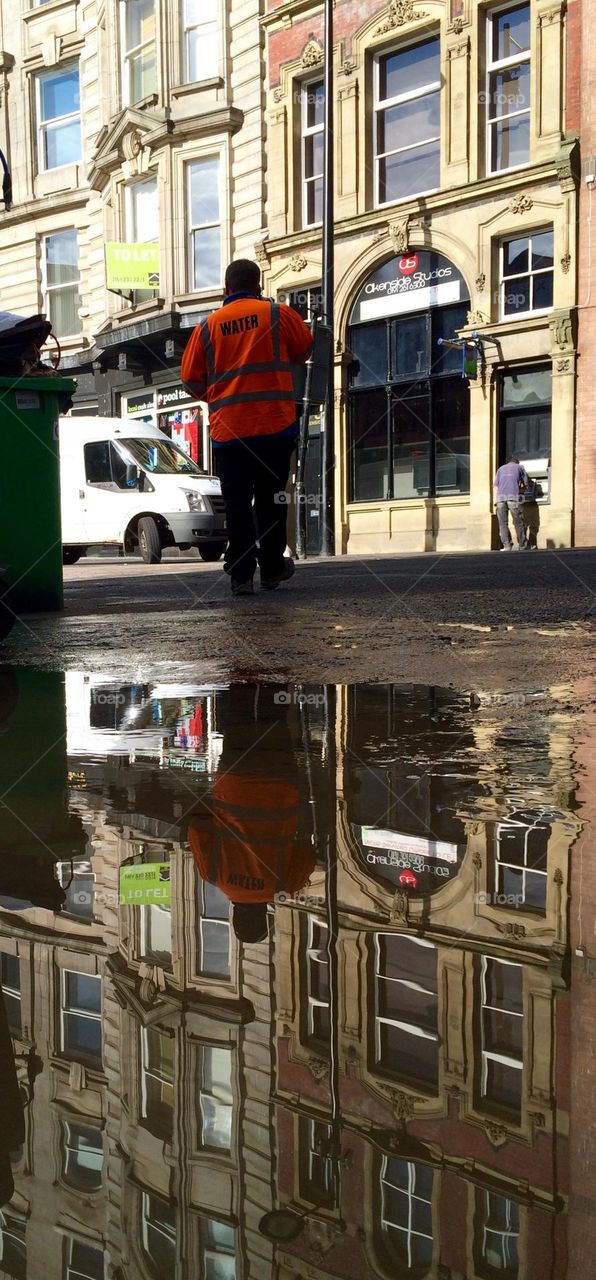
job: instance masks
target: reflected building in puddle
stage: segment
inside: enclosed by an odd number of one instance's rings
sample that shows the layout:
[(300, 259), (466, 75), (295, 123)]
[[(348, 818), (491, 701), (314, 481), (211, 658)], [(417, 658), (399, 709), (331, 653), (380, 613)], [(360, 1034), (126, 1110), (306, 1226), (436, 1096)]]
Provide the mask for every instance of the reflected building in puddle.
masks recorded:
[[(1, 982), (25, 1110), (25, 1141), (11, 1156), (15, 1190), (1, 1213), (0, 1276), (78, 1280), (164, 1280), (425, 1275), (439, 1278), (565, 1276), (570, 1059), (568, 905), (570, 853), (579, 828), (572, 809), (572, 731), (565, 713), (475, 708), (452, 690), (381, 686), (287, 691), (246, 685), (225, 689), (147, 685), (18, 672), (4, 675), (1, 751), (15, 787), (5, 798), (11, 840), (24, 831), (18, 865), (45, 847), (46, 898), (40, 901), (39, 876), (0, 886)], [(246, 942), (246, 916), (259, 912), (268, 903), (269, 934), (259, 942)], [(54, 797), (36, 810), (34, 796)]]

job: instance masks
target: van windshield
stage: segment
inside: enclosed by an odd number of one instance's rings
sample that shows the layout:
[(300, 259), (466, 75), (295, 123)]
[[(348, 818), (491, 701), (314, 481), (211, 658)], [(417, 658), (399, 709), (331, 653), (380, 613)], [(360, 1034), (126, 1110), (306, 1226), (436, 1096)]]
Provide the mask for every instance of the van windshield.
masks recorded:
[(139, 466), (148, 473), (167, 474), (182, 474), (200, 476), (205, 474), (184, 451), (175, 445), (165, 441), (152, 439), (133, 438), (122, 440), (118, 442)]

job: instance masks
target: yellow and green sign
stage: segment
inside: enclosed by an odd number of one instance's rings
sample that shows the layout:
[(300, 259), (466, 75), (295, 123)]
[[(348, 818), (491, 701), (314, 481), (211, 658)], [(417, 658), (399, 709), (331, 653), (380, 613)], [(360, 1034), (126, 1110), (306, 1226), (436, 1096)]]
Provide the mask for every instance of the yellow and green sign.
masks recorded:
[(120, 867), (119, 878), (119, 895), (120, 905), (141, 905), (158, 904), (164, 906), (171, 905), (170, 863), (158, 863), (156, 864), (141, 864)]
[(160, 289), (160, 250), (157, 244), (134, 244), (111, 242), (105, 245), (106, 267), (106, 282), (109, 289), (119, 290), (126, 289)]

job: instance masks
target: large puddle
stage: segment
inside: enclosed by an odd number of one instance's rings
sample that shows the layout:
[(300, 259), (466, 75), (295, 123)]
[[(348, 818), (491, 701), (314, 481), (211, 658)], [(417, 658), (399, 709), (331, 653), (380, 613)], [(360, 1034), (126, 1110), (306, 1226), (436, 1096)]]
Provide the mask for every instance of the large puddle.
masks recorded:
[(480, 698), (426, 686), (158, 685), (0, 667), (0, 1275), (22, 1280), (220, 1280), (427, 1276), (443, 1280), (563, 1280), (587, 1275), (596, 1237), (594, 1052), (596, 1047), (592, 945), (596, 879), (581, 859), (582, 787), (589, 793), (591, 745), (582, 743), (564, 700)]

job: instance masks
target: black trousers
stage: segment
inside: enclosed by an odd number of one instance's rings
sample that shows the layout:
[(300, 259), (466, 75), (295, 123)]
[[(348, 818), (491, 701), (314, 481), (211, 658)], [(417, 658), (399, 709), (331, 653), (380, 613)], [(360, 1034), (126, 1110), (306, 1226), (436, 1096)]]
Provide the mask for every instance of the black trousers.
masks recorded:
[(225, 572), (241, 583), (253, 577), (258, 562), (262, 578), (272, 578), (280, 574), (283, 566), (283, 556), (287, 541), (287, 485), (295, 440), (288, 437), (260, 436), (236, 442), (214, 451), (215, 467), (220, 480), (225, 503), (228, 540), (224, 565)]

